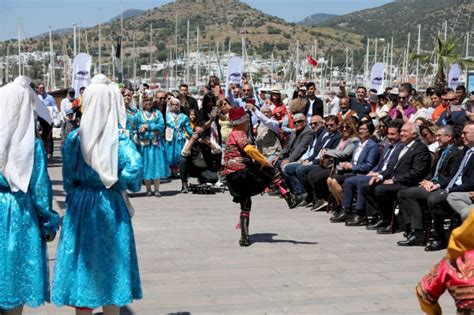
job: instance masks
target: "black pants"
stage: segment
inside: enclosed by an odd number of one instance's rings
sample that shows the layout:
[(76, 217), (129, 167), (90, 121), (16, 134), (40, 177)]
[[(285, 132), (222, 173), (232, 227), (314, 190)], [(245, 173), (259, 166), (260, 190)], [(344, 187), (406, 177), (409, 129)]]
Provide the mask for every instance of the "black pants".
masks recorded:
[(194, 165), (191, 158), (181, 157), (179, 167), (180, 173), (180, 177), (182, 182), (187, 182), (189, 177), (197, 177), (201, 183), (216, 183), (218, 180), (218, 176), (216, 172), (213, 172), (207, 168), (198, 167)]
[(329, 192), (327, 183), (327, 179), (331, 173), (331, 169), (325, 169), (317, 168), (317, 169), (310, 171), (307, 178), (310, 185), (312, 189), (313, 196), (318, 199), (327, 199)]
[(362, 185), (363, 194), (366, 201), (366, 205), (367, 215), (373, 215), (377, 213), (381, 215), (382, 220), (387, 224), (390, 224), (393, 208), (394, 203), (397, 199), (397, 195), (398, 191), (408, 187), (403, 185), (397, 184), (381, 184), (369, 186), (367, 182), (367, 184)]
[(411, 228), (415, 229), (420, 230), (424, 229), (423, 222), (423, 207), (427, 207), (427, 201), (431, 194), (433, 194), (420, 187), (412, 187), (400, 190), (397, 195), (401, 212), (403, 216), (405, 224), (410, 224)]

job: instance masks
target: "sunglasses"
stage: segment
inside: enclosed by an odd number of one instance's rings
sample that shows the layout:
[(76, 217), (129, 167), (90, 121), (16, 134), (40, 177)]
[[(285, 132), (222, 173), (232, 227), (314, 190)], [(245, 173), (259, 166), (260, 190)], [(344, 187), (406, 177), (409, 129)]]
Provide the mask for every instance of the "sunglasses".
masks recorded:
[(444, 99), (444, 100), (449, 102), (458, 100), (456, 98), (452, 98), (450, 99)]
[(407, 99), (409, 97), (399, 97), (399, 99)]
[(300, 124), (304, 123), (304, 120), (298, 120), (293, 122), (295, 123), (293, 124)]
[(351, 127), (349, 126), (342, 126), (342, 129), (345, 130), (351, 130)]
[(326, 127), (333, 127), (336, 125), (333, 123), (330, 123), (326, 124)]
[(316, 125), (320, 125), (322, 123), (318, 122), (311, 122), (310, 125), (312, 126)]

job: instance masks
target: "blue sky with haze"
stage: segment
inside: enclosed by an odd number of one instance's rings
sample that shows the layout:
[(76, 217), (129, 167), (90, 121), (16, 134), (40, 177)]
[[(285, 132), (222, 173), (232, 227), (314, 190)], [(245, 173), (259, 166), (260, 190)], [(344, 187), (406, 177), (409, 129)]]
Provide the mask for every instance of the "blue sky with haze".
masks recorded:
[[(0, 22), (0, 41), (17, 37), (17, 19), (21, 20), (22, 38), (33, 36), (47, 32), (50, 25), (54, 29), (58, 29), (71, 27), (75, 23), (82, 27), (90, 27), (106, 21), (120, 13), (122, 3), (123, 10), (132, 9), (140, 9), (145, 10), (160, 6), (171, 1), (159, 0), (66, 0), (0, 0), (0, 11), (2, 15)], [(333, 0), (329, 1), (317, 0), (240, 0), (266, 13), (280, 17), (290, 22), (297, 22), (310, 15), (316, 13), (346, 14), (355, 11), (383, 5), (393, 0)]]

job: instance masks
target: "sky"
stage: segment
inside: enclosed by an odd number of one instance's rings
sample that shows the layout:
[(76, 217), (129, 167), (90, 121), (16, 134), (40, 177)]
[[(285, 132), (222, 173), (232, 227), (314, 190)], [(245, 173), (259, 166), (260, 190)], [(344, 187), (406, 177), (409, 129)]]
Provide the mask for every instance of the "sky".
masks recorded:
[[(45, 0), (0, 0), (0, 11), (3, 15), (0, 19), (0, 41), (17, 37), (18, 21), (20, 21), (21, 37), (25, 38), (48, 32), (50, 25), (53, 30), (72, 27), (74, 23), (81, 27), (90, 27), (106, 21), (120, 14), (121, 10), (134, 9), (146, 10), (161, 6), (172, 1), (166, 0)], [(289, 22), (297, 22), (312, 14), (319, 13), (327, 13), (340, 15), (363, 9), (375, 7), (385, 4), (394, 0), (308, 0), (240, 0), (266, 13), (280, 17)]]

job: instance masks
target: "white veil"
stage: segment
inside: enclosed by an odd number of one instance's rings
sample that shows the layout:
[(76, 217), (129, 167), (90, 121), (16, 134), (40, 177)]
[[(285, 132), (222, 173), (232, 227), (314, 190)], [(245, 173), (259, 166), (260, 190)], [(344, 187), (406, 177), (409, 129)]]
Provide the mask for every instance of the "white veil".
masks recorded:
[(119, 123), (122, 128), (126, 125), (126, 113), (123, 98), (117, 85), (109, 80), (104, 74), (98, 74), (92, 78), (91, 83), (85, 90), (83, 96), (83, 113), (80, 126), (81, 149), (84, 160), (92, 169), (97, 172), (104, 185), (109, 189), (118, 179), (118, 151)]
[(35, 143), (35, 129), (34, 110), (35, 104), (38, 98), (36, 94), (30, 86), (31, 78), (24, 76), (19, 76), (13, 82), (6, 85), (0, 89), (0, 170), (3, 174), (13, 192), (22, 191), (26, 193), (28, 189), (33, 170)]

